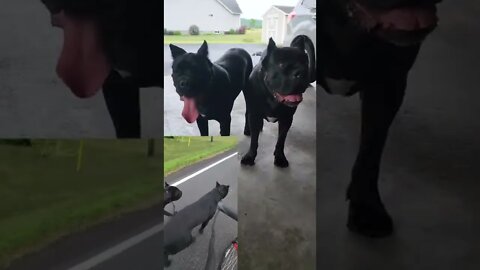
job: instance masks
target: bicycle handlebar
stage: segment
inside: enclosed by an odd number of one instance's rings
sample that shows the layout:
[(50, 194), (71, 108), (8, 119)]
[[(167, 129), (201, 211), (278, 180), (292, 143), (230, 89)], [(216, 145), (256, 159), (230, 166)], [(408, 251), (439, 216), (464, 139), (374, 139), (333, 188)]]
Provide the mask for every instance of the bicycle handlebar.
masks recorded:
[(229, 208), (221, 202), (219, 202), (217, 206), (217, 209), (225, 214), (231, 218), (238, 222), (238, 216), (237, 212)]

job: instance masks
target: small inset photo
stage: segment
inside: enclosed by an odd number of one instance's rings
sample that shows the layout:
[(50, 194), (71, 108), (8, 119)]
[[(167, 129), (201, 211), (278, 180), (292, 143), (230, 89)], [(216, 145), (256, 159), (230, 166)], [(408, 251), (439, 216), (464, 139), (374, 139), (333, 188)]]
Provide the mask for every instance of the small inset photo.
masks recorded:
[(163, 57), (161, 49), (161, 1), (122, 1), (100, 0), (93, 1), (46, 0), (28, 1), (11, 1), (2, 4), (0, 12), (0, 32), (2, 36), (0, 62), (0, 137), (16, 138), (20, 137), (39, 138), (140, 138), (162, 137), (162, 95), (161, 61)]
[(237, 269), (238, 257), (237, 203), (238, 193), (238, 162), (237, 141), (236, 137), (164, 137), (165, 177), (163, 247), (163, 261), (164, 269)]
[(0, 269), (14, 270), (55, 269), (129, 270), (133, 269), (158, 270), (160, 262), (159, 253), (162, 248), (162, 235), (163, 167), (161, 147), (162, 140), (57, 140), (16, 139), (12, 140), (0, 140)]

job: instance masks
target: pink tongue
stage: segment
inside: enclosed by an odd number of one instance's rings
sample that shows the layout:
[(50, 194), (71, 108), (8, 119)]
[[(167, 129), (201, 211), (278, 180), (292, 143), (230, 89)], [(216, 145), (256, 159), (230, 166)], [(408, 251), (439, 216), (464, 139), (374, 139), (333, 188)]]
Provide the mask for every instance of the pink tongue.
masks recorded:
[(182, 98), (184, 102), (184, 107), (182, 113), (182, 115), (188, 123), (192, 123), (198, 119), (199, 114), (195, 104), (194, 99), (185, 97), (182, 97)]
[(52, 16), (52, 24), (64, 29), (64, 42), (62, 52), (57, 64), (57, 74), (72, 91), (77, 97), (84, 98), (92, 96), (101, 88), (111, 69), (103, 50), (98, 37), (98, 29), (93, 21), (78, 20), (70, 17), (62, 11)]
[(423, 8), (414, 7), (406, 8), (400, 8), (379, 14), (378, 19), (382, 25), (384, 29), (395, 28), (393, 29), (404, 30), (409, 31), (419, 29), (424, 29), (432, 26), (436, 23), (437, 19), (435, 12), (431, 10)]
[(303, 99), (302, 94), (288, 95), (283, 95), (277, 94), (279, 98), (279, 101), (283, 102), (284, 101), (295, 103), (297, 102), (301, 102)]

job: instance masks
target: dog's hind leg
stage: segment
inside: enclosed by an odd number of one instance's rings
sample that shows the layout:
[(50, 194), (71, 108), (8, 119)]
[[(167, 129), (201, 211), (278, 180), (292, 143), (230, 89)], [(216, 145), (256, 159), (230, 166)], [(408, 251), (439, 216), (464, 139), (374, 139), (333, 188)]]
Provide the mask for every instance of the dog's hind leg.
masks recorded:
[(278, 138), (275, 149), (274, 154), (274, 165), (280, 167), (284, 168), (289, 166), (289, 163), (285, 156), (284, 151), (284, 147), (287, 135), (288, 132), (292, 124), (293, 120), (293, 114), (292, 116), (284, 119), (280, 119), (279, 121)]
[(347, 197), (350, 201), (348, 221), (347, 225), (350, 230), (372, 237), (381, 237), (389, 235), (393, 232), (393, 223), (381, 200), (378, 188), (378, 180), (380, 163), (382, 154), (387, 137), (389, 128), (402, 103), (406, 86), (406, 78), (395, 83), (389, 83), (385, 85), (372, 87), (361, 92), (362, 108), (362, 122), (360, 144), (359, 151), (352, 172), (352, 179), (347, 191)]
[(200, 116), (197, 120), (197, 125), (199, 129), (201, 136), (208, 136), (209, 132), (208, 125), (208, 120), (205, 118)]

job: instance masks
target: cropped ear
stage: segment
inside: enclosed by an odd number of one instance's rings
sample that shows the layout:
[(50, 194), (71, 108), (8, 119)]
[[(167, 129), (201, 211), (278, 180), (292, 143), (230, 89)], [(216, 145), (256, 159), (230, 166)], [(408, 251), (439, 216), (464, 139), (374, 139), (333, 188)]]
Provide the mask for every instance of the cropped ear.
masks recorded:
[(219, 187), (220, 185), (217, 181), (216, 183), (216, 187)]
[(276, 45), (276, 44), (272, 38), (270, 36), (269, 41), (267, 48), (267, 52), (269, 53), (275, 49), (277, 48)]
[(264, 66), (266, 66), (268, 62), (268, 58), (276, 48), (277, 48), (275, 43), (273, 39), (270, 37), (266, 52), (264, 54), (261, 59), (263, 67)]
[(198, 49), (197, 54), (205, 57), (208, 57), (208, 45), (205, 39), (204, 41), (200, 48)]
[(170, 186), (166, 181), (165, 183), (165, 187), (169, 187)]
[(172, 44), (169, 45), (173, 59), (177, 58), (178, 57), (187, 53), (185, 50), (179, 47)]
[(303, 36), (298, 36), (298, 37), (294, 39), (291, 45), (291, 47), (297, 48), (303, 51), (305, 50), (305, 37)]

